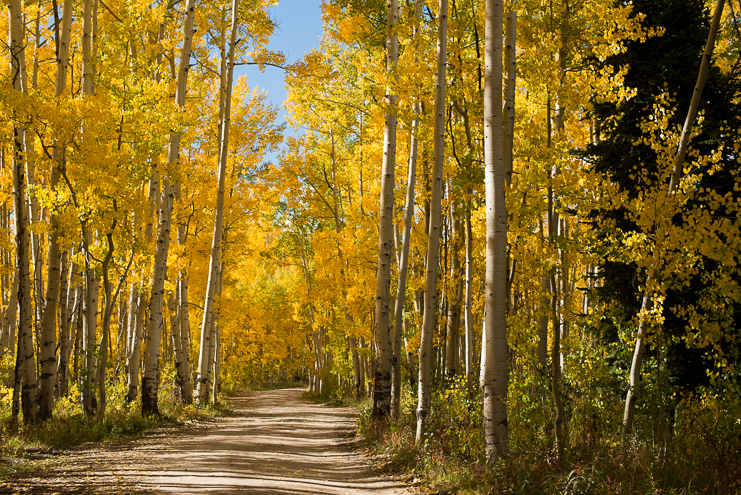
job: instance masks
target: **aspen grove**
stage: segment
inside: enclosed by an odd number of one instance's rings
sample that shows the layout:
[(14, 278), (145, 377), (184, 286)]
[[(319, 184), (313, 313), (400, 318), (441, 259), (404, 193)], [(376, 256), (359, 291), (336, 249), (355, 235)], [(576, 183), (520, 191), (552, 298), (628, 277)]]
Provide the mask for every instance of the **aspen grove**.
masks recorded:
[[(0, 47), (7, 61), (0, 73), (0, 268), (0, 417), (4, 431), (76, 414), (98, 421), (117, 409), (135, 407), (144, 416), (161, 415), (164, 407), (207, 407), (225, 392), (270, 383), (301, 382), (314, 397), (365, 400), (358, 429), (372, 443), (421, 472), (449, 473), (449, 486), (485, 485), (494, 493), (739, 493), (741, 480), (741, 4), (734, 0), (323, 0), (324, 32), (318, 46), (290, 65), (267, 41), (277, 26), (268, 9), (279, 0), (173, 0), (145, 3), (128, 0), (6, 0), (0, 26), (7, 37)], [(275, 107), (238, 72), (244, 64), (285, 71), (287, 124), (296, 132), (286, 138)]]

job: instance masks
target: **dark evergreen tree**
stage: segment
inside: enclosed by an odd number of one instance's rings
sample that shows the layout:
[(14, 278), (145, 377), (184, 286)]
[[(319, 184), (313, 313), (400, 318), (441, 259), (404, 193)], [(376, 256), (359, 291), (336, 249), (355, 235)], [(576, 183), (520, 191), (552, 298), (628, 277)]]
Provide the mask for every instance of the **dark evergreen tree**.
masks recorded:
[[(637, 90), (634, 96), (617, 104), (595, 100), (593, 114), (599, 141), (580, 153), (598, 171), (627, 191), (631, 199), (638, 198), (648, 179), (655, 184), (660, 172), (656, 152), (648, 144), (637, 144), (645, 132), (640, 125), (652, 116), (654, 106), (664, 94), (675, 99), (675, 111), (670, 121), (671, 126), (682, 127), (691, 100), (709, 27), (710, 14), (701, 0), (635, 0), (633, 15), (644, 14), (643, 26), (665, 29), (663, 35), (628, 44), (626, 51), (607, 60), (604, 64), (616, 72), (627, 66), (625, 86)], [(723, 151), (721, 171), (703, 178), (698, 188), (712, 188), (721, 194), (734, 193), (735, 172), (739, 171), (733, 144), (739, 142), (738, 131), (741, 127), (741, 108), (738, 103), (741, 90), (738, 61), (732, 71), (724, 74), (712, 63), (699, 108), (704, 114), (700, 135), (692, 139), (691, 148), (697, 153), (685, 159), (699, 167), (698, 157), (707, 156), (720, 147)], [(687, 345), (686, 335), (688, 322), (672, 309), (697, 303), (708, 285), (701, 273), (692, 278), (689, 287), (668, 289), (664, 306), (663, 344), (666, 352), (666, 367), (675, 386), (688, 391), (707, 383), (707, 368), (715, 366), (706, 349)], [(618, 327), (627, 325), (640, 311), (642, 292), (647, 274), (635, 265), (603, 259), (600, 268), (602, 286), (596, 290), (598, 298), (612, 309), (597, 331), (605, 341), (618, 341)], [(610, 219), (624, 232), (639, 230), (624, 208), (593, 210), (593, 220)], [(629, 369), (632, 347), (617, 355), (616, 364)], [(741, 321), (741, 306), (732, 307), (734, 332)], [(713, 259), (703, 259), (704, 274), (719, 267)], [(689, 202), (683, 211), (687, 212), (704, 200), (700, 197)], [(681, 225), (685, 221), (683, 212), (679, 212), (671, 221)], [(606, 244), (609, 232), (603, 232), (603, 239)], [(663, 139), (657, 132), (651, 139)], [(654, 354), (655, 348), (646, 350), (648, 355)]]

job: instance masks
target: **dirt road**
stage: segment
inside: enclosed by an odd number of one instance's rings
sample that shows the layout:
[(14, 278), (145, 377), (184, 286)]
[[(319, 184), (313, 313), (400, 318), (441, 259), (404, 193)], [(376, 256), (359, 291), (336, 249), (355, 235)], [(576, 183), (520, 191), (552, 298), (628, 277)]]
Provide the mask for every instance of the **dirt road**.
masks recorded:
[(13, 487), (21, 491), (44, 493), (97, 493), (230, 494), (288, 495), (311, 494), (412, 495), (402, 484), (378, 474), (364, 457), (351, 449), (350, 443), (355, 416), (354, 410), (315, 404), (303, 398), (301, 388), (271, 391), (253, 392), (231, 400), (239, 416), (219, 420), (214, 426), (201, 433), (148, 438), (126, 448), (83, 451), (62, 462), (57, 472)]

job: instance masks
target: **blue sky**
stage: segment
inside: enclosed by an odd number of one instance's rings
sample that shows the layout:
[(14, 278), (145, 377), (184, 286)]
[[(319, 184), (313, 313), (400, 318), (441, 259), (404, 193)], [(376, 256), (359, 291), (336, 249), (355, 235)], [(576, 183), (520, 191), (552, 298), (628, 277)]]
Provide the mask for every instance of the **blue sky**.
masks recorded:
[[(268, 48), (283, 52), (286, 57), (286, 64), (292, 63), (301, 58), (314, 47), (319, 45), (319, 38), (322, 34), (321, 5), (321, 0), (279, 0), (279, 4), (271, 8), (271, 16), (277, 23), (277, 27), (274, 33), (270, 38)], [(248, 83), (251, 88), (257, 87), (268, 91), (268, 98), (272, 103), (280, 108), (278, 114), (279, 122), (283, 122), (285, 113), (282, 108), (282, 104), (287, 95), (284, 86), (284, 70), (268, 66), (262, 74), (256, 66), (242, 66), (235, 70), (235, 75), (246, 75)], [(291, 130), (287, 129), (286, 134), (291, 135)], [(267, 159), (274, 159), (272, 153)]]

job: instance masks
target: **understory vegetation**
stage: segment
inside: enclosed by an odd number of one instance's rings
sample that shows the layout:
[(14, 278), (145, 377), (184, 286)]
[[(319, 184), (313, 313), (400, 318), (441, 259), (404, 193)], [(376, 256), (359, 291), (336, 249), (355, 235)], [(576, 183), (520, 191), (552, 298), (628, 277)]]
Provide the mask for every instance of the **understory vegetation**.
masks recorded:
[(435, 390), (428, 429), (421, 444), (415, 444), (416, 397), (405, 395), (399, 417), (383, 422), (372, 421), (370, 400), (364, 403), (358, 422), (358, 433), (371, 451), (382, 456), (389, 469), (409, 472), (434, 491), (461, 494), (581, 494), (585, 495), (630, 494), (735, 494), (741, 492), (741, 407), (738, 397), (715, 395), (709, 391), (672, 399), (672, 415), (663, 414), (656, 403), (641, 408), (641, 419), (635, 426), (635, 434), (623, 441), (619, 430), (623, 404), (619, 390), (604, 390), (598, 397), (580, 393), (573, 389), (565, 395), (565, 453), (560, 461), (555, 454), (552, 427), (553, 411), (548, 406), (549, 387), (541, 380), (517, 382), (510, 390), (517, 399), (508, 402), (508, 415), (511, 434), (508, 453), (491, 465), (486, 463), (482, 422), (482, 396), (477, 387), (468, 388), (462, 380)]
[(11, 409), (12, 390), (0, 384), (0, 480), (25, 473), (37, 472), (54, 459), (46, 459), (42, 462), (34, 458), (37, 453), (53, 454), (86, 444), (125, 440), (138, 437), (159, 428), (184, 426), (231, 414), (232, 410), (228, 403), (222, 400), (201, 406), (192, 403), (187, 405), (182, 404), (173, 381), (174, 370), (170, 367), (163, 370), (165, 380), (159, 392), (160, 415), (142, 414), (139, 402), (126, 402), (126, 383), (111, 381), (109, 388), (108, 405), (102, 417), (85, 415), (81, 404), (79, 390), (73, 384), (67, 396), (57, 401), (52, 419), (44, 422), (13, 424), (11, 420)]

